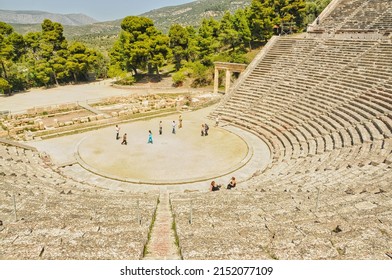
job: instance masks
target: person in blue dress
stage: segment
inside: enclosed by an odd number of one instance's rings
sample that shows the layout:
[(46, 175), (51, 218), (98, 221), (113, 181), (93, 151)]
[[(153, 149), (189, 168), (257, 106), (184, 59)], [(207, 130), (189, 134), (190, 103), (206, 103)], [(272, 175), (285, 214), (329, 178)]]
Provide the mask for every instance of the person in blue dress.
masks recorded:
[(154, 144), (153, 143), (152, 133), (150, 129), (149, 132), (148, 143)]

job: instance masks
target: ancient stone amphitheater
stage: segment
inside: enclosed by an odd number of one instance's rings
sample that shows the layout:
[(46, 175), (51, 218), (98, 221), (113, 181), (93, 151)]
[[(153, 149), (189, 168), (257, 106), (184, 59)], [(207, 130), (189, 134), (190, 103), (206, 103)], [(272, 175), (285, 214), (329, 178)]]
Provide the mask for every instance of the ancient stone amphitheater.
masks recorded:
[(273, 37), (247, 69), (210, 117), (218, 115), (226, 125), (253, 133), (267, 144), (272, 154), (266, 168), (256, 167), (251, 177), (239, 183), (236, 189), (216, 192), (173, 190), (144, 191), (140, 187), (138, 192), (107, 190), (65, 175), (41, 154), (26, 146), (0, 145), (0, 259), (375, 259), (392, 259), (392, 2), (388, 0), (334, 0), (304, 34), (291, 36)]

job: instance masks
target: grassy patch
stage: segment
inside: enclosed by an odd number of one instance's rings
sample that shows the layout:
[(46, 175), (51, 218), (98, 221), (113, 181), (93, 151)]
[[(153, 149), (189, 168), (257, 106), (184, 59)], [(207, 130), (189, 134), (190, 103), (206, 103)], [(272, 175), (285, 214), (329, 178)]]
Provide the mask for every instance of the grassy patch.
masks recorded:
[(146, 243), (143, 249), (143, 257), (144, 257), (149, 253), (148, 249), (148, 245), (151, 239), (152, 230), (156, 220), (156, 218), (158, 206), (160, 202), (159, 198), (158, 196), (157, 203), (155, 210), (153, 214), (151, 223), (149, 227), (148, 235)]
[(181, 253), (181, 250), (179, 238), (177, 232), (176, 221), (175, 216), (171, 202), (171, 199), (170, 202), (170, 208), (172, 215), (172, 225), (171, 229), (173, 230), (175, 239), (175, 244), (177, 248), (177, 251), (181, 259), (183, 260), (183, 257)]

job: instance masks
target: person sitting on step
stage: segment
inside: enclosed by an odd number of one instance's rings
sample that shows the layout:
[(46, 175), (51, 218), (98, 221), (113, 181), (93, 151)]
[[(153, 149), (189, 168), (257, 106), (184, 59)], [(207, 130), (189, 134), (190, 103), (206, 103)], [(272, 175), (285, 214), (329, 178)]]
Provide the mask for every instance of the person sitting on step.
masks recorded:
[(235, 187), (236, 187), (236, 181), (235, 177), (232, 177), (228, 185), (227, 184), (227, 189), (231, 189)]
[(215, 181), (212, 181), (210, 187), (210, 191), (219, 191), (221, 186), (222, 185), (217, 185)]

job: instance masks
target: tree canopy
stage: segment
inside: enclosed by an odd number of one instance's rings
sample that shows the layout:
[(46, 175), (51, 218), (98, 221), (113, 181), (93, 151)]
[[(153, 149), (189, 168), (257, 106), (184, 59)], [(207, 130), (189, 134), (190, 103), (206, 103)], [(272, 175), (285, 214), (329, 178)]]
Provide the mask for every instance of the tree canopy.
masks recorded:
[(1, 87), (0, 92), (5, 92), (22, 90), (36, 86), (48, 86), (56, 84), (74, 82), (87, 80), (89, 71), (101, 74), (105, 73), (101, 68), (107, 67), (101, 62), (103, 59), (103, 55), (94, 50), (88, 48), (81, 43), (76, 43), (69, 44), (63, 34), (63, 27), (61, 24), (45, 19), (41, 25), (41, 32), (31, 32), (23, 36), (15, 32), (11, 26), (0, 21), (0, 79)]
[(126, 72), (133, 71), (136, 75), (139, 69), (144, 70), (148, 70), (149, 73), (159, 73), (159, 67), (161, 67), (171, 55), (171, 50), (169, 47), (169, 38), (154, 27), (152, 20), (144, 17), (128, 16), (122, 21), (121, 26), (122, 30), (117, 41), (116, 41), (110, 54), (112, 67)]
[(211, 76), (211, 68), (215, 61), (237, 62), (241, 63), (248, 62), (247, 54), (250, 50), (266, 43), (272, 35), (299, 32), (305, 29), (306, 25), (314, 20), (331, 0), (253, 0), (249, 6), (232, 13), (226, 12), (220, 21), (210, 18), (201, 19), (200, 28), (173, 24), (167, 35), (158, 30), (151, 19), (145, 17), (129, 16), (123, 19), (120, 32), (109, 54), (105, 55), (79, 42), (68, 42), (64, 35), (62, 25), (47, 19), (42, 22), (40, 32), (30, 32), (23, 36), (15, 32), (9, 24), (0, 22), (0, 92), (16, 91), (36, 86), (48, 86), (89, 80), (89, 73), (93, 73), (98, 77), (125, 77), (128, 83), (132, 83), (136, 74), (140, 73), (159, 74), (162, 67), (172, 65), (176, 73), (174, 79), (176, 84), (180, 84), (188, 77), (192, 78), (195, 86), (208, 84)]

